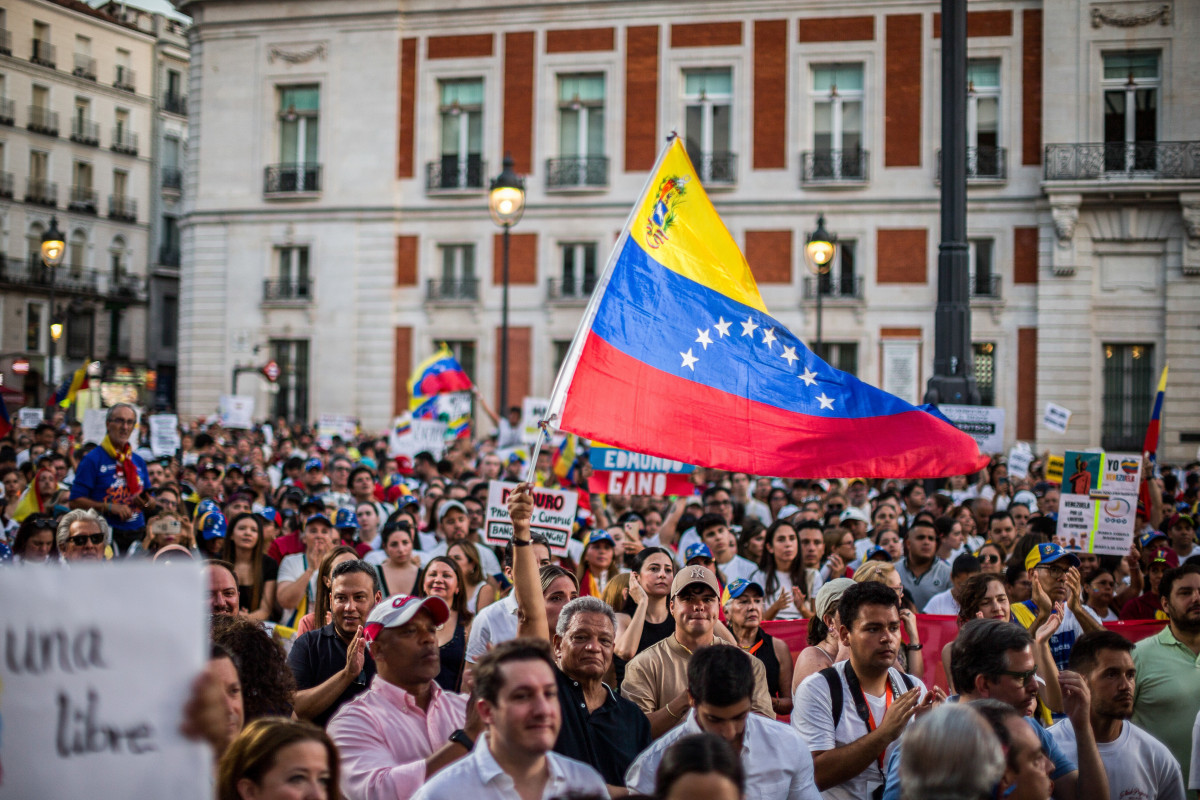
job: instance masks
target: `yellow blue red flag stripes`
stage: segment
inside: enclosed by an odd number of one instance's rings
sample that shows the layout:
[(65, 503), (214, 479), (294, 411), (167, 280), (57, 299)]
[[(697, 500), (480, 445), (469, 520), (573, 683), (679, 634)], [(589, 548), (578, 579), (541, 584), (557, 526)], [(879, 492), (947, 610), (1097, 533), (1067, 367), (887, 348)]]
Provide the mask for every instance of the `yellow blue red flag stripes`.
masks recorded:
[(1165, 364), (1159, 381), (1151, 418), (1149, 422), (1143, 445), (1143, 451), (1151, 456), (1151, 460), (1156, 460), (1157, 449), (1159, 441), (1161, 428), (1161, 416), (1168, 376), (1168, 365)]
[(435, 417), (435, 397), (440, 394), (472, 390), (472, 382), (450, 350), (444, 343), (435, 353), (416, 367), (408, 382), (408, 387), (412, 417)]
[(63, 408), (69, 407), (75, 400), (79, 390), (88, 388), (89, 383), (85, 366), (75, 371), (71, 378), (65, 379), (57, 388), (48, 400), (47, 405), (51, 406), (56, 404)]
[(935, 477), (975, 472), (988, 463), (973, 440), (930, 407), (919, 408), (828, 366), (769, 314), (745, 260), (711, 204), (679, 139), (666, 148), (599, 282), (556, 383), (549, 409), (560, 429), (634, 451), (693, 464), (779, 477)]

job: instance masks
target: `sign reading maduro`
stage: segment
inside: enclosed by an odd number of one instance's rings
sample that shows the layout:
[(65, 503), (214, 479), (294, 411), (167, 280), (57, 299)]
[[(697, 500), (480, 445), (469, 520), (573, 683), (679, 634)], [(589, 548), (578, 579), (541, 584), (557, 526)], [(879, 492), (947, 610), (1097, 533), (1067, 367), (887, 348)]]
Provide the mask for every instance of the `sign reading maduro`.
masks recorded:
[[(567, 555), (567, 544), (574, 526), (578, 502), (578, 495), (572, 491), (533, 487), (534, 508), (531, 526), (532, 532), (544, 535), (550, 543), (552, 552), (557, 555)], [(512, 482), (490, 481), (484, 539), (490, 544), (506, 544), (512, 537), (512, 524), (508, 513), (507, 504), (509, 496), (519, 484)]]
[(598, 494), (651, 495), (689, 495), (694, 492), (690, 477), (695, 466), (681, 462), (646, 455), (593, 442), (589, 452), (589, 457), (593, 470), (588, 487), (590, 492)]

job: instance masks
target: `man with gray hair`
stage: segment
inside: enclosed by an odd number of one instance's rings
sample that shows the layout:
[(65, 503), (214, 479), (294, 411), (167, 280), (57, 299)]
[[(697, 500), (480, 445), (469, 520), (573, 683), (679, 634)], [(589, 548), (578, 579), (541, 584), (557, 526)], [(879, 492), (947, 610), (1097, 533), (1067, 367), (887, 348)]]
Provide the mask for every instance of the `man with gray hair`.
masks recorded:
[(114, 531), (115, 547), (124, 555), (132, 543), (143, 538), (145, 521), (141, 510), (148, 495), (144, 492), (150, 482), (145, 461), (132, 450), (130, 440), (137, 424), (137, 409), (128, 403), (119, 403), (109, 408), (106, 419), (106, 435), (102, 442), (82, 459), (76, 471), (70, 494), (70, 508), (91, 510), (101, 513)]
[(103, 560), (106, 546), (110, 543), (111, 530), (108, 524), (100, 514), (91, 510), (77, 509), (68, 512), (59, 519), (56, 534), (58, 548), (64, 561), (69, 562), (96, 560)]
[(1005, 761), (1001, 743), (983, 716), (967, 704), (945, 704), (935, 709), (914, 724), (904, 737), (905, 743), (900, 763), (900, 773), (903, 787), (902, 800), (987, 800), (993, 797), (995, 788), (1005, 773)]

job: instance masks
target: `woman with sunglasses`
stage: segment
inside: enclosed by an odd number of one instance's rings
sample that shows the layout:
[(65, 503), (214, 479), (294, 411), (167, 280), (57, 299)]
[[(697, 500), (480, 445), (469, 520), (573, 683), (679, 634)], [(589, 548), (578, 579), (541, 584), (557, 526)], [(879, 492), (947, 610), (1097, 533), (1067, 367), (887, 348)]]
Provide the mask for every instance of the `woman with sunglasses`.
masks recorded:
[(50, 515), (36, 514), (27, 517), (20, 525), (12, 546), (14, 560), (19, 563), (42, 564), (57, 560), (58, 550), (55, 536), (57, 527), (55, 519)]
[(1004, 567), (1004, 555), (1002, 549), (996, 544), (991, 542), (987, 542), (978, 549), (976, 555), (981, 565), (981, 572), (985, 574), (993, 574), (1003, 577)]

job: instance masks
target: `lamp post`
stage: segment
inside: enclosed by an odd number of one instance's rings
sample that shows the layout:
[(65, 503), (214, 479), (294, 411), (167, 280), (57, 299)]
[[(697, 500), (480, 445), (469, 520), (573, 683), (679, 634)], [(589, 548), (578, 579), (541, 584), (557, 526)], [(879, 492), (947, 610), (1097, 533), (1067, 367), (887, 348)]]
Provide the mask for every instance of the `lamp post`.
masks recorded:
[(508, 407), (508, 347), (509, 327), (508, 323), (509, 301), (510, 237), (510, 230), (522, 217), (525, 202), (524, 180), (514, 172), (514, 162), (510, 154), (506, 153), (501, 174), (491, 181), (489, 199), (489, 211), (493, 221), (503, 229), (502, 286), (501, 353), (500, 392), (499, 401), (501, 415), (506, 414)]
[(47, 368), (48, 382), (52, 393), (54, 389), (54, 362), (57, 342), (62, 334), (62, 324), (56, 322), (55, 299), (55, 268), (61, 264), (65, 253), (65, 243), (63, 234), (57, 227), (56, 217), (52, 217), (49, 229), (42, 237), (41, 246), (41, 258), (49, 273), (49, 316), (51, 337), (50, 348), (50, 356)]
[(823, 214), (818, 217), (817, 229), (811, 234), (805, 247), (806, 258), (810, 270), (815, 274), (816, 302), (816, 349), (818, 357), (823, 359), (822, 346), (822, 323), (823, 295), (821, 279), (830, 273), (832, 261), (836, 251), (836, 237), (829, 234), (825, 227), (825, 220)]

